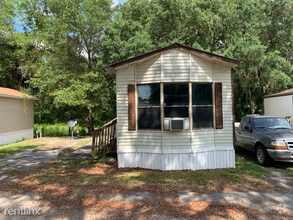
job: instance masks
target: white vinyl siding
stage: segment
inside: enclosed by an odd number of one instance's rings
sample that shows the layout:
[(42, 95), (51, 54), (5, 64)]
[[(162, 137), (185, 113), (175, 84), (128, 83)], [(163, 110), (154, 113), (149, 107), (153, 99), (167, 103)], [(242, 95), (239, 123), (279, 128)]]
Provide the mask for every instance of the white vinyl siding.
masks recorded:
[(196, 82), (212, 82), (213, 80), (213, 75), (214, 73), (213, 68), (213, 64), (204, 60), (204, 59), (196, 57), (197, 56), (192, 55), (191, 58), (191, 64), (190, 62), (191, 69), (191, 73), (190, 77), (191, 81)]
[(287, 95), (289, 96), (272, 97), (266, 98), (264, 100), (264, 113), (265, 115), (278, 116), (293, 116), (293, 105), (292, 101), (293, 97), (292, 95)]
[(0, 134), (3, 133), (11, 132), (33, 128), (34, 120), (34, 115), (33, 117), (34, 112), (33, 107), (33, 101), (29, 100), (18, 99), (10, 98), (2, 98), (1, 96), (0, 101)]
[(224, 147), (229, 146), (233, 146), (233, 98), (231, 73), (231, 69), (229, 68), (217, 65), (214, 65), (213, 70), (214, 68), (214, 81), (217, 82), (221, 82), (222, 84), (222, 97), (223, 119), (223, 129), (216, 129), (215, 132), (215, 144), (217, 147), (224, 146)]
[(161, 69), (161, 57), (159, 56), (157, 56), (152, 58), (136, 66), (135, 73), (136, 79), (136, 83), (149, 83), (156, 82), (160, 81), (161, 77), (161, 73), (160, 75)]
[(161, 132), (142, 131), (138, 131), (140, 132), (137, 132), (137, 152), (152, 152), (161, 153), (162, 151), (161, 144), (162, 146), (162, 137)]
[(190, 53), (185, 52), (178, 50), (172, 50), (161, 54), (163, 55), (162, 56), (162, 82), (186, 82), (190, 80)]
[(120, 70), (118, 71), (122, 74), (116, 76), (116, 88), (117, 94), (116, 92), (117, 110), (117, 150), (122, 149), (129, 149), (125, 151), (127, 152), (131, 152), (135, 151), (136, 147), (136, 132), (134, 131), (128, 131), (128, 84), (134, 84), (135, 81), (134, 76), (134, 67), (130, 67), (130, 68)]
[(208, 130), (202, 129), (204, 130), (196, 130), (192, 131), (192, 147), (193, 151), (196, 149), (201, 148), (205, 148), (214, 147), (215, 145), (215, 133), (214, 129), (206, 129)]
[(29, 100), (18, 99), (10, 98), (4, 98), (0, 97), (0, 145), (12, 143), (19, 141), (23, 139), (28, 139), (33, 138), (34, 116), (34, 110), (33, 101)]
[[(235, 157), (233, 147), (233, 130), (231, 74), (231, 68), (218, 65), (185, 51), (172, 49), (142, 62), (128, 66), (127, 69), (116, 70), (117, 107), (117, 147), (119, 167), (141, 167), (155, 169), (203, 169), (214, 168), (235, 167), (234, 163)], [(168, 83), (171, 82), (221, 82), (223, 87), (223, 129), (203, 129), (174, 132), (168, 131), (156, 131), (152, 130), (146, 131), (139, 130), (135, 131), (128, 131), (128, 84)], [(180, 166), (181, 161), (186, 161)], [(188, 165), (188, 163), (193, 163), (193, 165)]]
[(163, 152), (168, 153), (178, 153), (182, 152), (189, 153), (191, 152), (191, 144), (190, 131), (182, 131), (176, 132), (164, 131), (163, 134)]

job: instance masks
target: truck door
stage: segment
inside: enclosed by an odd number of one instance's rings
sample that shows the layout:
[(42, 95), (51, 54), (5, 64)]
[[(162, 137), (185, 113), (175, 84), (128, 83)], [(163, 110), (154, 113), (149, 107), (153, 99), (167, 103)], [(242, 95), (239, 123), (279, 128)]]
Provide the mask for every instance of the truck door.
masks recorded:
[(237, 139), (237, 144), (238, 142), (240, 146), (252, 151), (253, 151), (253, 146), (254, 146), (252, 134), (251, 119), (250, 117), (246, 117), (242, 119), (240, 126), (238, 135), (239, 141)]

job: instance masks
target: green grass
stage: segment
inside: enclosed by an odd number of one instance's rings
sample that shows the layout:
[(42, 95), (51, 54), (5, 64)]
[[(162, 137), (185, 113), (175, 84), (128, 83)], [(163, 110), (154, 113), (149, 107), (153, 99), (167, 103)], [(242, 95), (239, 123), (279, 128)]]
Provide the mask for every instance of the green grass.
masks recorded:
[[(201, 193), (229, 190), (253, 191), (268, 192), (278, 190), (266, 180), (275, 169), (273, 168), (264, 168), (247, 160), (241, 159), (237, 159), (235, 169), (200, 170), (194, 171), (161, 171), (138, 169), (122, 169), (118, 170), (113, 167), (104, 165), (106, 158), (114, 155), (106, 155), (96, 160), (87, 160), (83, 159), (65, 160), (60, 159), (52, 162), (45, 167), (33, 171), (25, 174), (14, 173), (23, 179), (31, 181), (38, 180), (39, 184), (61, 184), (65, 186), (80, 187), (95, 187), (107, 184), (126, 187), (135, 185), (139, 186), (150, 185), (161, 185), (165, 187), (188, 188), (196, 192)], [(293, 176), (293, 168), (287, 168), (286, 173)], [(108, 172), (110, 168), (112, 171)]]
[(73, 152), (74, 152), (74, 149), (70, 148), (65, 148), (63, 149), (59, 152), (58, 157), (59, 159), (68, 155)]
[(228, 188), (244, 190), (252, 190), (263, 189), (263, 182), (270, 174), (270, 169), (265, 169), (248, 161), (238, 160), (236, 163), (236, 169), (201, 170), (197, 171), (157, 171), (134, 169), (130, 171), (116, 170), (115, 172), (103, 174), (103, 173), (92, 174), (81, 171), (82, 170), (86, 170), (90, 171), (96, 168), (98, 164), (102, 164), (106, 158), (105, 156), (99, 160), (101, 161), (79, 159), (75, 160), (57, 160), (53, 162), (47, 167), (35, 172), (31, 175), (27, 177), (31, 180), (38, 179), (41, 184), (53, 184), (58, 183), (64, 185), (68, 185), (76, 187), (87, 186), (98, 186), (101, 184), (108, 184), (128, 186), (134, 184), (142, 185), (149, 184), (159, 184), (166, 187), (177, 186), (182, 186), (191, 187), (194, 191), (203, 192), (206, 190), (222, 190), (228, 187)]
[(16, 175), (22, 173), (21, 171), (17, 170), (7, 170), (3, 172), (5, 173), (4, 174)]
[(7, 164), (0, 163), (0, 168), (2, 168), (8, 166)]
[(77, 145), (85, 145), (91, 143), (92, 140), (91, 139), (87, 139), (85, 140), (81, 140), (77, 142)]
[(31, 140), (25, 140), (23, 141), (19, 141), (21, 142), (6, 145), (0, 146), (0, 158), (1, 158), (16, 154), (17, 153), (31, 149), (45, 144), (41, 143), (35, 143)]
[(293, 177), (293, 167), (290, 167), (286, 168), (287, 169), (283, 171), (289, 176)]
[(211, 185), (223, 183), (226, 184), (233, 184), (241, 181), (246, 178), (253, 177), (262, 178), (267, 177), (271, 172), (259, 166), (246, 161), (237, 161), (236, 163), (237, 169), (226, 169), (210, 170), (188, 171), (169, 171), (165, 172), (155, 171), (144, 173), (140, 175), (131, 174), (123, 176), (121, 180), (126, 183), (134, 181), (141, 181), (147, 183), (172, 184), (188, 184)]

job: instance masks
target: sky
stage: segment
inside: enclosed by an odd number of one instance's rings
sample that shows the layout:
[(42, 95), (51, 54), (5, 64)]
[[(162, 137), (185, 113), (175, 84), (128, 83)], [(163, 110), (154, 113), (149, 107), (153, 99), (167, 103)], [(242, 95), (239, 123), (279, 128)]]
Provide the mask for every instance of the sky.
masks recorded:
[[(14, 27), (16, 32), (24, 32), (22, 25), (22, 23), (20, 19), (18, 18), (17, 17)], [(118, 3), (122, 4), (127, 0), (113, 0), (114, 5), (117, 5)]]

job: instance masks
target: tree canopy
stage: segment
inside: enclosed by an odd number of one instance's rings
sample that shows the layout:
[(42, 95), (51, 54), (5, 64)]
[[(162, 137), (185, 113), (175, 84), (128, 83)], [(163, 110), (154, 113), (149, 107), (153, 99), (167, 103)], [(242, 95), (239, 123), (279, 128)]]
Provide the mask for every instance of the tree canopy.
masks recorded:
[[(111, 0), (27, 0), (11, 1), (5, 0), (0, 2), (0, 45), (0, 86), (21, 89), (40, 98), (40, 102), (36, 103), (36, 122), (46, 123), (61, 122), (74, 118), (87, 125), (89, 131), (115, 116), (115, 83), (105, 72), (103, 67), (108, 64), (126, 59), (176, 42), (188, 46), (236, 59), (242, 63), (234, 71), (235, 109), (237, 120), (245, 114), (258, 113), (263, 113), (263, 96), (292, 87), (293, 31), (293, 2), (289, 0), (249, 0), (245, 1), (234, 0), (128, 0), (122, 5), (115, 6)], [(25, 33), (17, 33), (14, 29), (15, 18), (22, 20), (25, 29)]]

